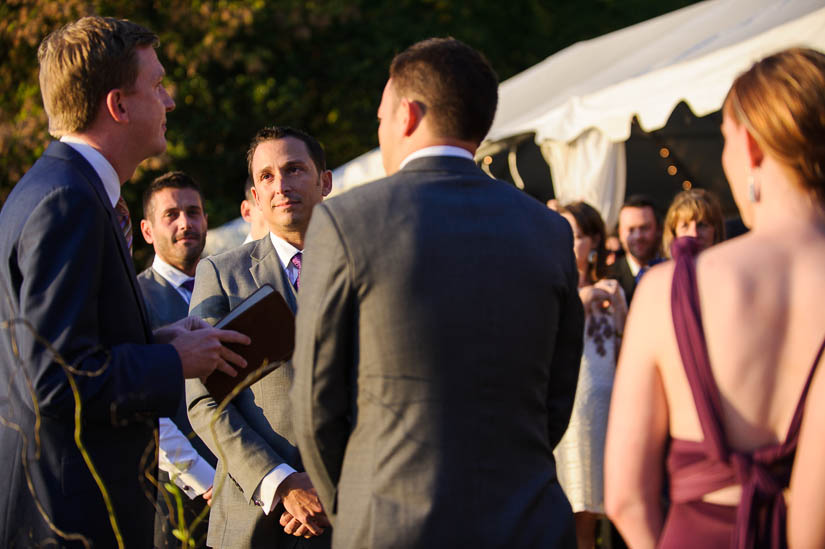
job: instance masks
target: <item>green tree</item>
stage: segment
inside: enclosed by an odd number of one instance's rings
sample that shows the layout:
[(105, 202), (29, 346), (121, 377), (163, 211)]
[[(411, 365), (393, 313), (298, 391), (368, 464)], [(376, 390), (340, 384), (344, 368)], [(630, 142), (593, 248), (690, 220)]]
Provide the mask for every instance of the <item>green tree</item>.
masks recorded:
[[(524, 0), (503, 5), (485, 0), (397, 0), (380, 2), (365, 0), (174, 0), (162, 1), (7, 0), (0, 11), (0, 202), (49, 142), (37, 79), (36, 48), (42, 38), (61, 24), (90, 13), (133, 19), (158, 32), (161, 39), (159, 53), (178, 107), (168, 118), (168, 154), (145, 162), (123, 191), (135, 219), (140, 216), (140, 194), (153, 176), (170, 169), (181, 169), (193, 175), (204, 187), (212, 227), (236, 216), (246, 173), (245, 152), (249, 138), (263, 125), (282, 124), (305, 128), (325, 145), (330, 166), (337, 166), (377, 145), (375, 114), (392, 56), (416, 41), (430, 36), (454, 36), (485, 52), (502, 80), (530, 66), (575, 41), (591, 38), (690, 4), (692, 0), (558, 0), (551, 2)], [(147, 246), (137, 246), (136, 261), (143, 265), (151, 255)]]

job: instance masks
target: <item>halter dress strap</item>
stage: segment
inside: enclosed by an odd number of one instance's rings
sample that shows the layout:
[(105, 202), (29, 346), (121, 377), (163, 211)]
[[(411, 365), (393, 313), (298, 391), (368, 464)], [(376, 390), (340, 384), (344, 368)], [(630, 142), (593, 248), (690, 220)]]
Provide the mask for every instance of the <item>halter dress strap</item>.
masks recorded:
[[(700, 447), (706, 458), (697, 460), (692, 456), (693, 463), (672, 473), (671, 482), (671, 496), (675, 502), (696, 500), (708, 493), (735, 484), (741, 485), (742, 493), (737, 512), (732, 546), (740, 549), (753, 548), (757, 544), (776, 548), (786, 546), (785, 531), (786, 508), (783, 493), (788, 484), (806, 397), (814, 372), (825, 349), (825, 339), (819, 349), (796, 407), (786, 439), (780, 444), (768, 445), (749, 452), (734, 451), (729, 448), (724, 433), (721, 397), (713, 376), (702, 325), (694, 258), (698, 248), (694, 238), (680, 238), (673, 242), (672, 251), (675, 263), (671, 294), (672, 313), (678, 347), (704, 436)], [(690, 448), (692, 444), (685, 441), (674, 441), (671, 453)], [(676, 455), (672, 461), (678, 464), (680, 456)]]

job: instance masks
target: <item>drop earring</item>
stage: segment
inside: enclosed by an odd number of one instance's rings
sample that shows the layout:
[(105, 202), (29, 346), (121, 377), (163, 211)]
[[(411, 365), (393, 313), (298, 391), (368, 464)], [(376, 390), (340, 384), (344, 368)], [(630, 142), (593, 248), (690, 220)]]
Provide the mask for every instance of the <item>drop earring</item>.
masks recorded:
[(751, 203), (755, 203), (759, 202), (760, 198), (760, 192), (756, 183), (756, 179), (752, 173), (748, 174), (747, 181), (747, 185), (748, 199)]

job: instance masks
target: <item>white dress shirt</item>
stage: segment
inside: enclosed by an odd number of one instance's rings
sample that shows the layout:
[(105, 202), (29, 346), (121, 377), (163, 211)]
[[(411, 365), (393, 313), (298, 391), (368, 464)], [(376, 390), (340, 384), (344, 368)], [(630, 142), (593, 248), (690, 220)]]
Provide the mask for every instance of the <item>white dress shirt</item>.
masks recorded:
[[(202, 458), (192, 446), (189, 440), (178, 428), (170, 418), (162, 417), (159, 421), (159, 468), (168, 473), (173, 482), (191, 499), (203, 494), (213, 485), (215, 470), (207, 461)], [(180, 285), (193, 278), (165, 262), (156, 254), (152, 266), (157, 273), (173, 286), (188, 304), (191, 299), (191, 292)]]
[(413, 152), (402, 161), (399, 169), (402, 169), (411, 161), (418, 158), (434, 156), (448, 156), (465, 158), (473, 161), (473, 156), (468, 150), (458, 147), (446, 145), (440, 145), (438, 146), (432, 146), (423, 148)]
[(81, 155), (89, 163), (100, 178), (113, 208), (120, 197), (121, 191), (121, 185), (117, 173), (105, 157), (93, 147), (80, 138), (75, 136), (64, 136), (59, 140), (69, 146)]
[[(264, 513), (268, 515), (281, 500), (276, 494), (277, 489), (286, 478), (297, 471), (288, 464), (284, 463), (272, 469), (262, 480), (253, 495), (253, 500), (262, 507)], [(294, 255), (301, 251), (270, 231), (269, 236), (277, 254), (279, 261), (287, 276), (289, 281), (293, 286), (299, 274), (297, 268), (290, 262)]]

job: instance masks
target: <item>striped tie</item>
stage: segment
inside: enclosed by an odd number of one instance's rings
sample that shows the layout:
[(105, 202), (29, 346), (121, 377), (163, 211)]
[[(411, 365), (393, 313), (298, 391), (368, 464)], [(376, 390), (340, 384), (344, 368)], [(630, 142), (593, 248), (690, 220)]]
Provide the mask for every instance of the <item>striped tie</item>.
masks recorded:
[(297, 275), (294, 284), (296, 291), (299, 290), (300, 282), (300, 275), (302, 260), (302, 252), (297, 252), (290, 261), (295, 268)]
[(124, 236), (130, 255), (133, 253), (133, 242), (132, 225), (127, 204), (123, 197), (120, 196), (115, 206), (115, 209), (119, 224)]

